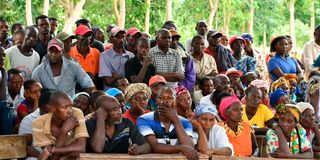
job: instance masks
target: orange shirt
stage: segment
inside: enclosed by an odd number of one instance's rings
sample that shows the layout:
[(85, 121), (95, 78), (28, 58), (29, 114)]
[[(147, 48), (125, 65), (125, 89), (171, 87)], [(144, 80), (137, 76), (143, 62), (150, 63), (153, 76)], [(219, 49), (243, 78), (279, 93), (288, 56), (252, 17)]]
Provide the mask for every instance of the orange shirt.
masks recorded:
[(95, 74), (99, 73), (99, 58), (100, 54), (99, 50), (98, 50), (94, 48), (89, 47), (90, 49), (89, 53), (85, 58), (79, 53), (77, 49), (77, 45), (76, 45), (70, 49), (70, 55), (78, 61), (81, 66), (85, 71), (85, 72), (89, 72), (93, 75), (97, 75)]
[(225, 127), (226, 131), (229, 141), (233, 146), (234, 152), (234, 156), (251, 156), (252, 154), (252, 145), (251, 134), (253, 131), (253, 130), (248, 122), (241, 121), (242, 125), (239, 125), (238, 128), (238, 133), (236, 133), (228, 127), (228, 126), (225, 122), (221, 122), (220, 124), (224, 129)]

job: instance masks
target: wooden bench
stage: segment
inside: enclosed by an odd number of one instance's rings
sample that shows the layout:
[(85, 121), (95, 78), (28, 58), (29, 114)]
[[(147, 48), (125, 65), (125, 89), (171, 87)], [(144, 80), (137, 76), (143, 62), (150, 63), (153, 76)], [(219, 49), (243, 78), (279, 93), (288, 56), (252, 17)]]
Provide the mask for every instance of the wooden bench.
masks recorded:
[(27, 154), (26, 153), (27, 140), (25, 136), (19, 135), (1, 135), (0, 138), (0, 159), (11, 159), (22, 158), (26, 157)]
[[(126, 154), (110, 154), (84, 153), (79, 153), (81, 154), (77, 154), (73, 155), (75, 156), (77, 160), (187, 160), (187, 158), (181, 154), (147, 154), (134, 156)], [(200, 156), (200, 160), (267, 160), (271, 158), (250, 157), (240, 157), (220, 156), (215, 156), (217, 155), (212, 156), (201, 154)], [(282, 159), (278, 159), (276, 160), (280, 160)]]

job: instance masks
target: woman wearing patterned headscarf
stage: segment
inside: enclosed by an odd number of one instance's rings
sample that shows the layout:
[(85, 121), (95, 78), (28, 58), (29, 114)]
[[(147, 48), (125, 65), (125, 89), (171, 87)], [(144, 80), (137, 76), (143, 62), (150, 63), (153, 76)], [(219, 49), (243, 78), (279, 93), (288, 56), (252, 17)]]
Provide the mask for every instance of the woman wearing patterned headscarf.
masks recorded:
[(130, 109), (127, 110), (123, 115), (123, 117), (127, 118), (133, 122), (135, 124), (138, 117), (146, 113), (150, 112), (150, 111), (146, 109), (151, 95), (151, 90), (146, 84), (142, 83), (132, 83), (134, 84), (129, 84), (129, 85), (125, 90), (125, 99), (128, 103), (130, 105)]
[(275, 123), (273, 128), (268, 131), (266, 135), (267, 140), (267, 144), (266, 151), (269, 156), (276, 158), (291, 158), (312, 159), (313, 157), (312, 148), (310, 143), (306, 135), (306, 131), (299, 123), (301, 118), (301, 114), (297, 106), (290, 104), (285, 105), (281, 104), (276, 107), (275, 119), (279, 124)]
[(233, 97), (227, 97), (222, 99), (219, 107), (219, 111), (223, 120), (220, 124), (226, 131), (228, 138), (230, 142), (233, 146), (235, 156), (258, 156), (259, 152), (259, 150), (257, 147), (257, 143), (255, 138), (254, 131), (251, 127), (249, 123), (242, 120), (242, 104), (239, 99), (235, 96), (231, 96)]

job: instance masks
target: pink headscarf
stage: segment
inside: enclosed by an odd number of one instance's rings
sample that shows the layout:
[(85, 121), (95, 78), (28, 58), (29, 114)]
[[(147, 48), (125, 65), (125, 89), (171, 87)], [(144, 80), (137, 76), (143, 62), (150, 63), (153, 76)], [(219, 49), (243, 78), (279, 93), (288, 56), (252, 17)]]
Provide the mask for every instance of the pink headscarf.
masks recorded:
[(175, 88), (176, 92), (176, 94), (177, 96), (183, 93), (189, 92), (190, 91), (183, 86), (181, 85)]
[(226, 120), (227, 118), (225, 114), (225, 110), (229, 108), (231, 104), (233, 104), (235, 102), (239, 102), (241, 103), (237, 96), (230, 96), (232, 97), (227, 97), (222, 99), (219, 107), (219, 111), (223, 119)]
[(268, 85), (264, 80), (263, 80), (258, 79), (254, 80), (249, 84), (258, 88), (264, 88), (268, 89), (269, 88)]

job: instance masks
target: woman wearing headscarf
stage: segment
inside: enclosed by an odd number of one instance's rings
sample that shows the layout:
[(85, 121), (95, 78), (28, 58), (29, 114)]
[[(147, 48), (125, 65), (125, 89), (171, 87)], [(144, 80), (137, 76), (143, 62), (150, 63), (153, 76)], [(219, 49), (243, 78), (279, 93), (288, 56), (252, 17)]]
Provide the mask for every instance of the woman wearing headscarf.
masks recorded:
[(315, 120), (315, 114), (314, 109), (310, 103), (302, 102), (297, 103), (297, 107), (298, 106), (301, 113), (301, 119), (300, 123), (306, 131), (306, 135), (312, 145), (313, 152), (320, 152), (320, 132)]
[(309, 80), (307, 86), (307, 102), (308, 102), (314, 107), (316, 120), (318, 123), (320, 119), (319, 105), (320, 101), (319, 99), (320, 87), (320, 76), (312, 76)]
[(275, 81), (271, 83), (270, 90), (270, 92), (274, 92), (276, 89), (280, 88), (288, 93), (289, 93), (290, 89), (289, 91), (290, 83), (285, 79), (287, 78), (281, 77)]
[(266, 151), (268, 155), (274, 158), (290, 158), (309, 159), (313, 158), (312, 148), (310, 143), (306, 135), (306, 131), (299, 123), (301, 118), (301, 114), (299, 110), (295, 105), (287, 104), (288, 105), (281, 104), (276, 107), (276, 111), (275, 118), (278, 123), (279, 124), (275, 123), (273, 128), (268, 131), (266, 135), (267, 143)]
[(297, 80), (297, 76), (294, 74), (287, 74), (283, 77), (288, 81), (289, 85), (289, 89), (290, 91), (289, 93), (291, 101), (296, 103), (298, 100), (298, 98), (296, 94), (297, 89), (298, 85)]
[(133, 122), (133, 124), (136, 124), (136, 121), (138, 117), (146, 113), (150, 112), (147, 108), (148, 102), (150, 98), (151, 94), (151, 90), (150, 89), (146, 84), (142, 83), (132, 83), (134, 84), (129, 84), (129, 85), (125, 90), (125, 99), (128, 103), (130, 105), (130, 109), (127, 110), (123, 115), (124, 118), (127, 118)]
[(88, 93), (84, 92), (82, 92), (75, 94), (72, 98), (74, 107), (78, 108), (83, 111), (84, 116), (85, 116), (91, 113), (93, 110), (90, 104), (90, 97)]
[(182, 86), (177, 86), (175, 90), (176, 90), (176, 107), (178, 115), (183, 117), (187, 119), (190, 119), (194, 117), (195, 116), (191, 109), (192, 105), (192, 101), (191, 96), (188, 89)]
[(195, 147), (200, 153), (207, 154), (220, 155), (229, 156), (233, 155), (233, 147), (231, 143), (229, 142), (228, 137), (224, 128), (217, 124), (216, 125), (215, 116), (217, 112), (217, 111), (213, 109), (210, 105), (202, 103), (200, 103), (196, 108), (195, 112), (196, 116), (195, 118), (190, 120), (193, 126), (194, 131), (193, 134), (193, 140), (196, 147)]
[[(262, 94), (262, 99), (260, 103), (270, 108), (271, 109), (269, 96), (268, 95), (268, 90), (269, 86), (267, 82), (263, 80), (257, 79), (255, 80), (253, 80), (249, 85), (249, 86), (253, 86), (259, 88)], [(244, 105), (246, 103), (246, 99), (245, 101), (246, 96), (244, 96), (241, 100), (241, 101)]]
[(276, 89), (272, 94), (271, 92), (270, 99), (270, 104), (273, 108), (274, 110), (276, 106), (282, 104), (286, 104), (290, 103), (290, 100), (288, 96), (289, 96), (288, 93), (280, 88), (278, 89)]
[(257, 147), (257, 143), (255, 138), (254, 131), (251, 127), (249, 123), (242, 120), (242, 105), (240, 101), (236, 96), (231, 96), (233, 97), (229, 97), (223, 98), (221, 102), (219, 107), (219, 111), (224, 121), (220, 123), (220, 124), (226, 131), (228, 138), (230, 142), (233, 146), (235, 156), (258, 156), (259, 152), (259, 150)]

